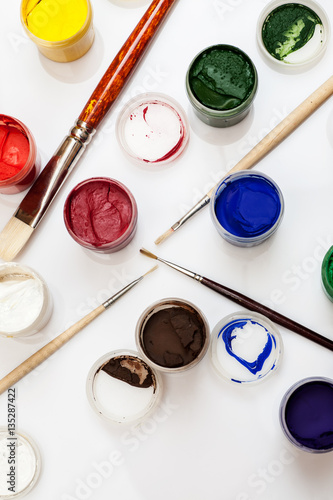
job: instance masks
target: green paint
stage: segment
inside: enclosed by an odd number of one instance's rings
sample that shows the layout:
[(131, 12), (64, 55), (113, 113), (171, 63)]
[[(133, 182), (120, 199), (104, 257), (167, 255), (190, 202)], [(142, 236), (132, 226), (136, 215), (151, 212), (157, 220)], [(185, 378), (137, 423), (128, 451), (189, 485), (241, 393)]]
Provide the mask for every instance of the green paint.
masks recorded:
[(313, 36), (317, 24), (322, 25), (322, 21), (313, 10), (303, 5), (294, 3), (282, 5), (273, 10), (266, 18), (262, 28), (262, 39), (265, 46), (269, 53), (275, 58), (279, 60), (284, 60), (288, 55), (304, 46)]
[(330, 300), (333, 301), (333, 246), (331, 246), (325, 255), (322, 263), (321, 272), (322, 283), (325, 291)]
[(245, 54), (230, 46), (217, 45), (199, 54), (192, 64), (189, 73), (189, 84), (192, 92), (198, 101), (206, 107), (216, 110), (228, 110), (237, 107), (241, 104), (250, 96), (255, 84), (255, 73), (252, 63)]

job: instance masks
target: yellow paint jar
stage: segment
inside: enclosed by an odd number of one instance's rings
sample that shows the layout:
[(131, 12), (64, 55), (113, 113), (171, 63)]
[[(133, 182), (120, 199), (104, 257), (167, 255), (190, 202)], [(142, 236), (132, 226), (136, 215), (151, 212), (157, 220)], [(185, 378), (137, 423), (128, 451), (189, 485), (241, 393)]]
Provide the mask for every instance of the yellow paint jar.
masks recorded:
[(94, 40), (93, 15), (90, 0), (22, 0), (21, 5), (21, 21), (28, 36), (36, 45), (41, 53), (49, 59), (59, 62), (69, 62), (77, 59), (83, 56), (90, 48)]

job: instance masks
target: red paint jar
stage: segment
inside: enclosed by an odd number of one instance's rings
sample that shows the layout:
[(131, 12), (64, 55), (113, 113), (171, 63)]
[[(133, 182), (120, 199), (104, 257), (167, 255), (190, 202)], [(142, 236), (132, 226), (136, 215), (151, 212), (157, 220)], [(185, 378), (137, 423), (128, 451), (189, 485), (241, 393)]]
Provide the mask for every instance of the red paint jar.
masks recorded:
[(12, 117), (0, 113), (0, 193), (9, 194), (14, 194), (22, 191), (26, 189), (34, 182), (40, 171), (40, 158), (33, 135), (27, 127), (20, 121)]
[(137, 205), (132, 193), (121, 182), (105, 177), (96, 177), (83, 181), (73, 188), (66, 200), (64, 207), (64, 222), (69, 233), (76, 242), (88, 249), (104, 253), (112, 253), (124, 248), (133, 238), (136, 230), (138, 214)]

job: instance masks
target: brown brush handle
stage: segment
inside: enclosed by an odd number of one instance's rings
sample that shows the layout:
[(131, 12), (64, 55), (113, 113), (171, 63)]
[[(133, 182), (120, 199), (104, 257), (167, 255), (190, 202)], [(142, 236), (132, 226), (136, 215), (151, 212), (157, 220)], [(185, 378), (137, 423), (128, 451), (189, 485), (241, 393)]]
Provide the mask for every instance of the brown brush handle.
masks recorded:
[(0, 394), (2, 394), (35, 368), (43, 362), (59, 349), (100, 314), (105, 311), (105, 307), (101, 305), (95, 309), (59, 335), (27, 359), (3, 378), (0, 381)]
[(81, 114), (79, 119), (95, 129), (104, 117), (119, 94), (139, 61), (148, 47), (158, 28), (176, 0), (153, 0), (145, 13), (108, 68), (101, 80), (88, 101)]
[(201, 282), (202, 284), (224, 296), (241, 306), (265, 316), (274, 322), (308, 339), (332, 351), (333, 351), (333, 341), (284, 316), (277, 312), (242, 294), (224, 286), (207, 278), (202, 277)]

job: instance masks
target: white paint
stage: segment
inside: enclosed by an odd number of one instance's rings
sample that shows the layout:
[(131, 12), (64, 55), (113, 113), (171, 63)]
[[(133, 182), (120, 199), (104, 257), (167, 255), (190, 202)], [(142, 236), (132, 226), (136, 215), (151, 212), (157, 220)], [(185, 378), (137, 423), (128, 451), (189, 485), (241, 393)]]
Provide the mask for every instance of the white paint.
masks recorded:
[(304, 46), (288, 55), (284, 58), (284, 62), (292, 64), (298, 64), (309, 61), (318, 54), (321, 50), (323, 46), (324, 39), (323, 26), (318, 24), (315, 26), (315, 30), (312, 37)]

